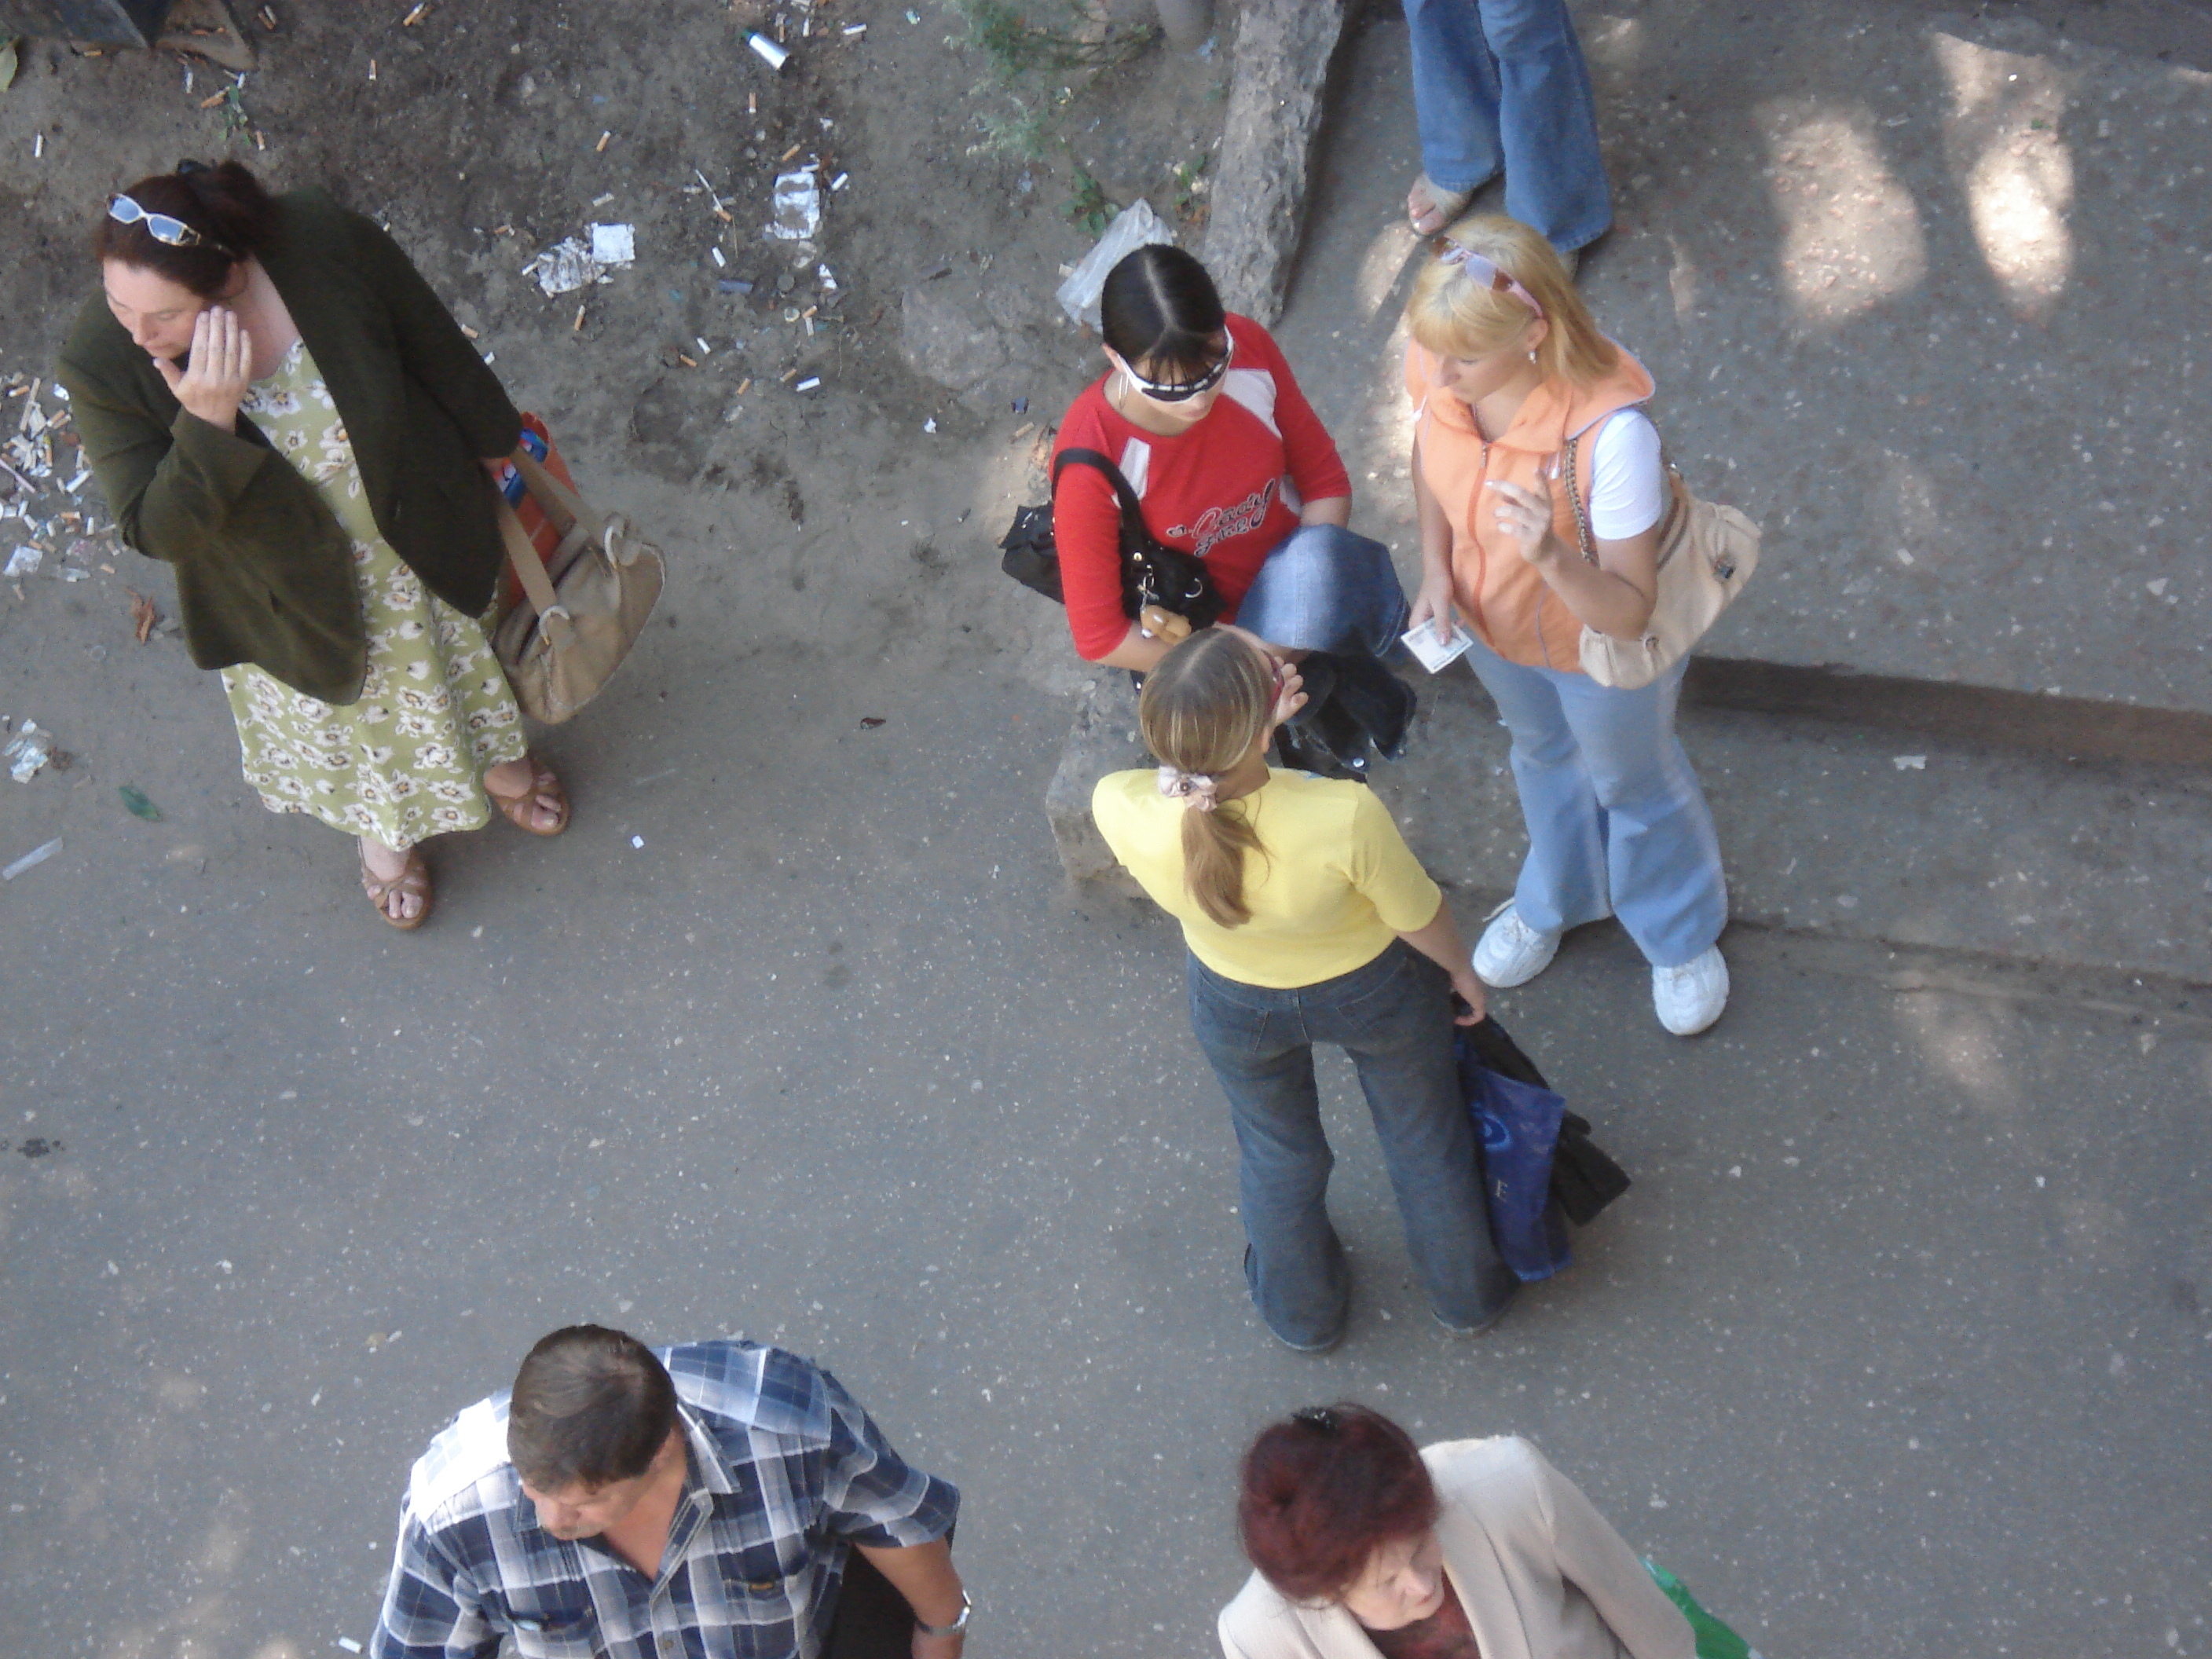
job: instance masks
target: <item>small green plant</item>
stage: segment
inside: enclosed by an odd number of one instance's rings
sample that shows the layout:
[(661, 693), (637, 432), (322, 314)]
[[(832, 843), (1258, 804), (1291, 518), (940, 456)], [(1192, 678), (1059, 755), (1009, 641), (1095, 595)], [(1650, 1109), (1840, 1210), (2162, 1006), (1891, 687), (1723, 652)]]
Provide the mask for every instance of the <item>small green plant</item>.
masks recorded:
[(1064, 210), (1065, 216), (1094, 238), (1101, 234), (1120, 210), (1107, 196), (1098, 180), (1086, 169), (1079, 166), (1074, 171), (1072, 196)]
[(1204, 217), (1207, 205), (1202, 199), (1207, 186), (1203, 176), (1211, 157), (1202, 155), (1190, 161), (1176, 164), (1171, 170), (1174, 210), (1179, 220), (1193, 224)]
[(979, 112), (975, 118), (984, 135), (981, 140), (968, 147), (968, 154), (974, 156), (995, 155), (1026, 161), (1040, 161), (1047, 153), (1051, 144), (1051, 112), (1047, 107), (1012, 95), (1011, 112)]
[[(1151, 46), (1158, 31), (1150, 25), (1106, 28), (1094, 40), (1074, 27), (1039, 27), (1009, 0), (945, 0), (966, 32), (966, 42), (981, 52), (1002, 82), (1011, 83), (1030, 73), (1060, 73), (1075, 70), (1102, 70), (1130, 61)], [(1072, 26), (1079, 15), (1072, 4), (1064, 7)]]

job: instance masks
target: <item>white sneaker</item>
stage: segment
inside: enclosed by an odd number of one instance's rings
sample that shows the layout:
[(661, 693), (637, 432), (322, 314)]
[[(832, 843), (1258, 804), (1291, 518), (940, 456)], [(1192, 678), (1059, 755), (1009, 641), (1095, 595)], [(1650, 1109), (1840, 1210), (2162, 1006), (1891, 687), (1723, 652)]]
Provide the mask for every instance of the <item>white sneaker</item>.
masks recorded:
[(1472, 969), (1487, 985), (1500, 989), (1518, 987), (1536, 976), (1550, 963), (1558, 948), (1561, 934), (1532, 930), (1522, 920), (1510, 900), (1493, 913), (1472, 956)]
[(1682, 1036), (1695, 1035), (1711, 1026), (1724, 1011), (1730, 987), (1728, 967), (1717, 945), (1688, 963), (1674, 967), (1652, 969), (1653, 1002), (1658, 1020), (1669, 1033)]

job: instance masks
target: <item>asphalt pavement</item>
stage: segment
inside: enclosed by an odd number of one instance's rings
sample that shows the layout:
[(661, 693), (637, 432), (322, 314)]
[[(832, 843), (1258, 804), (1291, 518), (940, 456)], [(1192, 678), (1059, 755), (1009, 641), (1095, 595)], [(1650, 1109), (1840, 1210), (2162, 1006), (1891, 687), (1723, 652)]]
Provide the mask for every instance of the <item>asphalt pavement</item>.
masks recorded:
[(1358, 1306), (1346, 1346), (1318, 1360), (1274, 1346), (1244, 1303), (1226, 1115), (1187, 1032), (1174, 935), (1134, 903), (1066, 892), (1036, 801), (1055, 757), (1065, 706), (991, 671), (937, 678), (768, 645), (680, 603), (611, 692), (550, 743), (578, 800), (568, 835), (541, 844), (502, 826), (434, 847), (439, 908), (419, 934), (386, 933), (358, 895), (340, 837), (245, 799), (215, 688), (187, 678), (161, 723), (118, 723), (83, 799), (134, 778), (164, 810), (159, 824), (88, 808), (63, 853), (8, 884), (5, 1216), (9, 1331), (0, 1388), (0, 1625), (9, 1652), (106, 1659), (313, 1659), (369, 1633), (407, 1464), (450, 1413), (504, 1384), (530, 1340), (573, 1319), (613, 1321), (658, 1341), (740, 1329), (819, 1358), (859, 1393), (910, 1456), (960, 1484), (977, 1655), (1200, 1655), (1241, 1575), (1228, 1509), (1237, 1449), (1273, 1413), (1337, 1396), (1372, 1401), (1429, 1437), (1522, 1432), (1773, 1658), (1963, 1652), (2043, 1655), (2203, 1650), (2212, 1243), (2202, 1209), (2212, 1026), (2160, 985), (2015, 972), (1738, 927), (1735, 1005), (1704, 1040), (1665, 1037), (1626, 941), (1593, 929), (1499, 1009), (1638, 1183), (1488, 1340), (1455, 1342), (1428, 1323), (1346, 1069), (1323, 1068)]

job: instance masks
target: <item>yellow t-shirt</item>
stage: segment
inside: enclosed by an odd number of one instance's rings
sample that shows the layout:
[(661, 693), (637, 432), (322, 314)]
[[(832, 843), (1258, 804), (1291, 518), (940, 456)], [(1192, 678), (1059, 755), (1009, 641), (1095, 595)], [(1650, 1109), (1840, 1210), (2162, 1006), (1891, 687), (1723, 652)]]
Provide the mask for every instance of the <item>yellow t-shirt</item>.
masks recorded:
[(1244, 896), (1252, 919), (1236, 928), (1223, 927), (1206, 916), (1185, 887), (1181, 836), (1185, 805), (1159, 794), (1155, 770), (1124, 771), (1104, 776), (1093, 791), (1093, 817), (1108, 844), (1152, 898), (1181, 922), (1188, 945), (1204, 965), (1236, 981), (1271, 988), (1301, 988), (1348, 973), (1375, 959), (1401, 932), (1416, 931), (1435, 920), (1442, 894), (1408, 848), (1389, 811), (1365, 785), (1271, 768), (1269, 782), (1237, 804), (1248, 813), (1267, 855), (1246, 857)]

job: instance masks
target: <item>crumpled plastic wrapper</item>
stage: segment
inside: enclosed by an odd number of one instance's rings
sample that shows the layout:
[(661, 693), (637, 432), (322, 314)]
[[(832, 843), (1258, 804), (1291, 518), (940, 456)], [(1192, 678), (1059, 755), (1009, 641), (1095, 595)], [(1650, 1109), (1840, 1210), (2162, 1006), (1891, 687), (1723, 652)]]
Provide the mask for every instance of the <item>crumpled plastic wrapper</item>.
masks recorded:
[(778, 240), (796, 241), (813, 240), (819, 229), (821, 219), (821, 191), (818, 180), (811, 169), (779, 175), (775, 181), (772, 200), (772, 219), (767, 228), (769, 235)]

